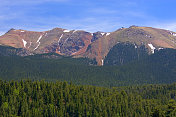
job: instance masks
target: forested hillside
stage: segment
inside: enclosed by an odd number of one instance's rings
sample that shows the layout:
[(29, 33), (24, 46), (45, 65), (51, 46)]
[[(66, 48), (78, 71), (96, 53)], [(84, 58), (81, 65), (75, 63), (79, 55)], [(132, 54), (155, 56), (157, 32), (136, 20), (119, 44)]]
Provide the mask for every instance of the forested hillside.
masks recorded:
[(48, 81), (54, 81), (58, 80), (63, 81), (71, 81), (76, 84), (81, 84), (110, 87), (115, 86), (122, 86), (127, 85), (144, 84), (169, 83), (176, 82), (176, 70), (175, 72), (176, 66), (176, 50), (172, 49), (164, 49), (159, 51), (152, 55), (148, 56), (143, 59), (140, 59), (136, 61), (132, 61), (121, 66), (110, 66), (112, 65), (104, 66), (95, 66), (96, 62), (95, 60), (91, 60), (84, 58), (76, 58), (66, 57), (55, 54), (48, 54), (28, 56), (24, 57), (14, 56), (0, 56), (0, 78), (5, 80), (20, 79), (30, 78), (35, 80), (40, 79), (44, 79)]
[(28, 51), (24, 49), (20, 48), (16, 48), (8, 46), (4, 46), (0, 45), (0, 55), (3, 56), (24, 56), (32, 54), (33, 53), (31, 53)]
[(108, 117), (162, 117), (176, 117), (176, 104), (175, 100), (176, 90), (176, 84), (166, 85), (150, 85), (130, 87), (115, 87), (111, 89), (99, 87), (89, 86), (78, 86), (71, 84), (73, 83), (68, 84), (67, 82), (51, 82), (37, 81), (33, 82), (30, 80), (23, 81), (10, 81), (8, 82), (0, 81), (0, 116), (14, 116), (37, 117), (43, 116), (46, 117), (52, 117), (56, 116), (61, 117), (101, 117), (99, 116)]
[(147, 47), (146, 49), (144, 45), (140, 46), (134, 44), (128, 43), (119, 43), (117, 44), (112, 48), (111, 49), (107, 55), (104, 61), (104, 65), (123, 65), (129, 63), (133, 61), (135, 61), (146, 58), (148, 56), (148, 52)]

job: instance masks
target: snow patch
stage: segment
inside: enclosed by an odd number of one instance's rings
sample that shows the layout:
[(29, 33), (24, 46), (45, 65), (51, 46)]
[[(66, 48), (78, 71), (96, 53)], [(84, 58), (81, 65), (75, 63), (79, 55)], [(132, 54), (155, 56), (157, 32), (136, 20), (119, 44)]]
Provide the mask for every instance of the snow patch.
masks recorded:
[(37, 41), (36, 43), (38, 43), (37, 47), (33, 50), (39, 49), (38, 48), (40, 45), (40, 41), (43, 35), (40, 35), (40, 36)]
[(165, 48), (163, 48), (158, 48), (158, 50), (161, 50)]
[(64, 41), (64, 45), (66, 43), (69, 38), (70, 37), (66, 38), (66, 40)]
[(77, 51), (73, 53), (71, 54), (74, 55), (78, 52)]
[(63, 44), (65, 44), (70, 37), (71, 37), (74, 32), (75, 32), (77, 31), (73, 31), (71, 35), (67, 38), (66, 39)]
[(148, 45), (151, 49), (151, 50), (154, 55), (154, 50), (156, 49), (152, 44), (148, 44)]
[(42, 37), (44, 35), (41, 35), (38, 39), (36, 43), (38, 43)]
[(106, 33), (106, 36), (110, 35), (112, 33)]
[(104, 60), (102, 58), (101, 63), (102, 61), (102, 67), (104, 64)]
[(147, 35), (145, 36), (151, 38), (151, 36), (149, 35)]
[(40, 42), (38, 42), (38, 44), (36, 48), (34, 50), (38, 49), (39, 45), (40, 47)]
[(70, 32), (70, 30), (65, 30), (62, 32)]
[(19, 31), (22, 32), (26, 32), (24, 31)]
[(74, 30), (73, 33), (74, 33), (78, 30)]
[(101, 33), (102, 37), (105, 33)]
[(26, 48), (27, 42), (28, 41), (26, 41), (23, 39), (22, 39), (24, 47)]
[(63, 36), (63, 34), (62, 34), (59, 39), (58, 41), (58, 45), (60, 41)]
[(171, 32), (170, 33), (171, 35), (176, 36), (176, 34)]

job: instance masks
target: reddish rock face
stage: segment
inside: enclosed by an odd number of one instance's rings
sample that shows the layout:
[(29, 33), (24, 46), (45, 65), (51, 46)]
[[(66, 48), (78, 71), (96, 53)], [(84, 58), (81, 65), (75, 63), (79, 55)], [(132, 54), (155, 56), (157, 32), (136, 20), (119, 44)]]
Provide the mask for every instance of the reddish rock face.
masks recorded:
[(66, 30), (65, 33), (60, 33), (56, 39), (57, 39), (57, 41), (53, 41), (53, 43), (50, 43), (52, 44), (46, 46), (45, 48), (44, 46), (44, 53), (49, 52), (55, 52), (62, 55), (66, 55), (70, 56), (73, 55), (77, 55), (81, 54), (85, 52), (89, 44), (91, 44), (91, 41), (92, 37), (91, 33), (90, 33), (83, 31), (70, 31)]
[(49, 53), (53, 52), (57, 53), (61, 55), (66, 55), (70, 56), (73, 55), (77, 55), (81, 54), (85, 52), (89, 44), (91, 44), (92, 34), (88, 32), (83, 31), (79, 31), (71, 30), (71, 31), (59, 28), (55, 28), (55, 29), (49, 31), (41, 32), (35, 32), (22, 30), (18, 30), (12, 29), (9, 31), (4, 35), (0, 37), (0, 44), (5, 45), (11, 46), (17, 48), (23, 48), (35, 53)]
[(22, 48), (32, 51), (34, 51), (34, 49), (38, 44), (36, 43), (38, 39), (44, 32), (35, 32), (31, 31), (19, 30), (12, 29), (5, 34), (6, 35), (0, 36), (0, 42), (2, 45), (6, 45), (11, 46), (17, 48)]
[(118, 43), (123, 42), (129, 42), (138, 45), (145, 45), (145, 47), (149, 49), (149, 53), (151, 48), (149, 44), (155, 47), (156, 48), (175, 48), (176, 50), (176, 33), (171, 31), (153, 28), (147, 27), (139, 27), (133, 26), (129, 28), (122, 28), (117, 30), (117, 31), (109, 33), (98, 32), (94, 33), (90, 33), (85, 31), (75, 30), (67, 30), (59, 28), (55, 28), (51, 30), (42, 32), (38, 32), (22, 30), (17, 30), (13, 29), (9, 30), (5, 35), (0, 36), (0, 44), (3, 45), (11, 46), (17, 48), (22, 48), (30, 52), (39, 54), (42, 53), (57, 53), (61, 55), (73, 56), (77, 57), (81, 57), (96, 58), (98, 65), (102, 65), (104, 59), (108, 53), (111, 48)]

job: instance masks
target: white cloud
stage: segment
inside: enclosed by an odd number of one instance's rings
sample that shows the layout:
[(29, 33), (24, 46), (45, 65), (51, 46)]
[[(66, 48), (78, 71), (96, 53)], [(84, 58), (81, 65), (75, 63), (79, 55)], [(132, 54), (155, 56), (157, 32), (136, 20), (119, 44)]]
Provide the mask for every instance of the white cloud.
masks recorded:
[(113, 10), (105, 8), (92, 8), (94, 9), (89, 9), (88, 12), (98, 14), (111, 14), (120, 13), (116, 10)]
[(154, 27), (168, 30), (173, 31), (175, 31), (176, 33), (176, 22), (167, 22), (169, 23), (163, 22), (159, 22), (161, 23), (156, 23), (152, 26)]
[(27, 6), (40, 4), (48, 2), (59, 2), (59, 3), (63, 2), (67, 2), (70, 0), (12, 0), (14, 1), (10, 0), (0, 0), (0, 4), (1, 10), (4, 8), (10, 7), (13, 6), (20, 6), (24, 8), (24, 6)]
[(173, 31), (176, 31), (176, 23), (172, 23), (170, 24), (165, 24), (165, 26), (160, 27), (163, 28)]
[(0, 36), (6, 33), (4, 32), (0, 32)]
[[(104, 18), (103, 20), (100, 18), (90, 17), (86, 17), (88, 18), (83, 18), (78, 20), (74, 20), (68, 21), (70, 20), (66, 21), (68, 22), (62, 21), (58, 23), (57, 22), (57, 26), (61, 27), (62, 29), (62, 27), (70, 29), (76, 29), (83, 30), (91, 32), (101, 31), (106, 32), (110, 32), (116, 30), (121, 27), (124, 26), (123, 23), (119, 22), (118, 19), (119, 18)], [(125, 25), (126, 27), (126, 24)]]
[[(14, 0), (12, 3), (12, 0), (0, 0), (0, 26), (1, 24), (0, 30), (2, 33), (7, 31), (11, 28), (31, 30), (38, 31), (42, 31), (57, 27), (64, 28), (72, 30), (73, 29), (80, 29), (93, 32), (100, 31), (110, 32), (115, 30), (121, 27), (127, 27), (131, 25), (143, 25), (150, 26), (167, 29), (171, 30), (176, 31), (176, 23), (157, 23), (159, 22), (152, 23), (158, 19), (156, 19), (146, 12), (142, 10), (138, 10), (143, 6), (139, 6), (139, 0), (132, 1), (130, 0), (113, 0), (98, 2), (87, 0), (83, 1), (75, 0)], [(49, 2), (53, 2), (64, 3), (69, 4), (69, 10), (78, 7), (85, 7), (77, 13), (75, 17), (65, 14), (68, 13), (63, 10), (63, 15), (51, 15), (48, 17), (46, 12), (46, 17), (42, 11), (47, 9), (43, 9), (42, 4)], [(35, 15), (31, 15), (34, 11)], [(104, 4), (108, 2), (108, 5)], [(42, 3), (41, 8), (39, 7)], [(57, 10), (62, 10), (58, 8)], [(48, 12), (51, 14), (53, 13)]]
[(69, 16), (68, 18), (46, 18), (46, 19), (38, 17), (39, 18), (36, 18), (35, 22), (31, 22), (30, 20), (26, 20), (25, 23), (26, 24), (30, 24), (28, 25), (14, 24), (11, 28), (9, 25), (9, 27), (8, 31), (10, 28), (20, 29), (18, 28), (22, 29), (34, 31), (45, 31), (56, 27), (63, 28), (71, 30), (77, 29), (75, 30), (83, 30), (91, 32), (102, 31), (106, 32), (110, 32), (115, 30), (125, 25), (122, 25), (124, 24), (120, 22), (119, 23), (118, 18), (111, 18), (113, 19), (106, 18), (103, 20), (100, 18), (92, 17), (88, 17), (84, 18), (74, 19), (70, 20)]

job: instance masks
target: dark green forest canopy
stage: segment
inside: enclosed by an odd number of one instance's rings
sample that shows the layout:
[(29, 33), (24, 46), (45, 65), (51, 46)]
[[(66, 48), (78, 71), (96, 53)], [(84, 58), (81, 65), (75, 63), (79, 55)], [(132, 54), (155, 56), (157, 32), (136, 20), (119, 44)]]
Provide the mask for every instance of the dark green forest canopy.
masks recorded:
[(5, 80), (10, 80), (14, 79), (18, 80), (28, 78), (34, 80), (40, 80), (44, 79), (48, 81), (58, 81), (56, 80), (72, 82), (75, 84), (102, 86), (110, 87), (117, 86), (122, 86), (148, 84), (152, 84), (171, 83), (176, 82), (176, 50), (172, 49), (164, 49), (157, 51), (156, 49), (155, 54), (149, 55), (146, 53), (147, 49), (143, 46), (139, 46), (136, 48), (134, 44), (124, 43), (119, 43), (112, 48), (109, 53), (106, 57), (104, 61), (104, 66), (96, 66), (96, 62), (95, 59), (91, 60), (87, 58), (75, 58), (64, 56), (59, 55), (55, 53), (42, 54), (36, 55), (26, 56), (22, 57), (17, 55), (24, 55), (29, 52), (27, 52), (24, 50), (11, 47), (0, 46), (0, 79)]
[[(48, 81), (54, 81), (58, 80), (63, 81), (71, 81), (75, 84), (102, 86), (110, 87), (117, 86), (123, 86), (141, 84), (154, 84), (169, 83), (176, 82), (176, 50), (170, 49), (164, 49), (159, 51), (154, 54), (135, 61), (134, 60), (130, 62), (123, 65), (111, 65), (99, 66), (95, 66), (96, 62), (95, 60), (91, 60), (86, 58), (76, 58), (66, 57), (51, 53), (52, 54), (47, 54), (28, 56), (24, 57), (7, 55), (9, 56), (0, 55), (0, 78), (5, 80), (20, 79), (28, 78), (38, 80), (44, 79)], [(108, 57), (111, 58), (111, 56)]]
[[(143, 50), (134, 51), (134, 47), (130, 45), (127, 49), (129, 51), (133, 51), (131, 54), (131, 58), (120, 52), (116, 54), (122, 54), (121, 58), (113, 54), (113, 53), (107, 56), (105, 66), (95, 66), (96, 61), (85, 58), (76, 58), (61, 56), (53, 53), (47, 54), (35, 55), (23, 57), (18, 56), (15, 54), (21, 52), (21, 50), (13, 48), (1, 48), (0, 55), (0, 78), (3, 80), (0, 80), (0, 116), (32, 116), (38, 117), (43, 116), (48, 117), (48, 116), (52, 117), (56, 116), (60, 117), (64, 116), (67, 117), (101, 117), (99, 116), (108, 117), (150, 117), (148, 116), (157, 117), (176, 117), (176, 84), (173, 82), (176, 82), (176, 50), (170, 49), (165, 49), (155, 52), (155, 54), (149, 56), (143, 53)], [(119, 64), (123, 58), (124, 63)], [(136, 61), (134, 58), (140, 55)], [(96, 86), (106, 86), (104, 87), (94, 87)], [(20, 80), (27, 78), (29, 80)], [(153, 85), (155, 84), (163, 84), (161, 85)], [(24, 50), (22, 54), (26, 53)], [(114, 64), (111, 60), (115, 61)], [(64, 81), (66, 82), (59, 82)], [(171, 83), (173, 84), (166, 84)], [(142, 85), (147, 84), (149, 85)]]
[(26, 80), (22, 81), (0, 81), (0, 116), (14, 116), (37, 117), (43, 116), (46, 117), (52, 117), (56, 116), (61, 117), (101, 117), (99, 116), (108, 117), (150, 117), (148, 116), (157, 117), (176, 117), (176, 84), (164, 85), (153, 85), (135, 86), (121, 87), (107, 88), (84, 85), (85, 86), (78, 86), (71, 83), (63, 82), (54, 82), (37, 81)]

